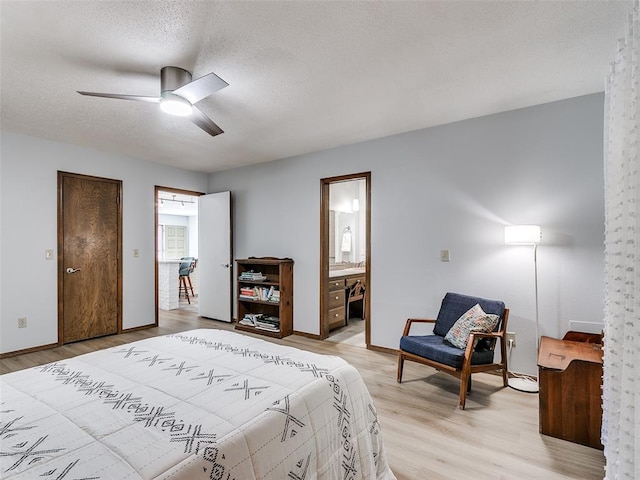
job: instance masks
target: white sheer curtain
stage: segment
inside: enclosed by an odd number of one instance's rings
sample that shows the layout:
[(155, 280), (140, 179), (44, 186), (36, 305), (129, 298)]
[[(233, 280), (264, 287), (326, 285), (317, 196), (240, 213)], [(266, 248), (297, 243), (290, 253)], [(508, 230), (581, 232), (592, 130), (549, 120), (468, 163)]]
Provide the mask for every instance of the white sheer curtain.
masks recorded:
[(636, 0), (629, 21), (626, 37), (620, 41), (618, 51), (606, 86), (605, 101), (605, 302), (604, 309), (605, 321), (602, 436), (606, 461), (606, 480), (640, 480), (640, 169), (639, 146), (640, 124), (640, 40), (639, 1)]

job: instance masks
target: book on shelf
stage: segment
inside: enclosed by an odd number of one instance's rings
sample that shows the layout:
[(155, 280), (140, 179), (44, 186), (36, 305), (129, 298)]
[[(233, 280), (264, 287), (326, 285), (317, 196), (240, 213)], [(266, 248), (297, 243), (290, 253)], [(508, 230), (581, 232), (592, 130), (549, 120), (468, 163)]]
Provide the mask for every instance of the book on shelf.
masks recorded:
[(280, 331), (279, 327), (273, 327), (260, 325), (256, 325), (255, 328), (259, 330), (261, 330), (273, 332), (280, 332)]
[(239, 298), (243, 300), (257, 300), (269, 302), (274, 303), (279, 303), (280, 299), (280, 291), (272, 286), (268, 288), (266, 287), (259, 287), (241, 287), (239, 294)]
[(264, 314), (260, 314), (246, 313), (243, 318), (239, 321), (239, 324), (252, 326), (256, 326), (256, 321), (261, 318), (265, 316)]
[(264, 281), (268, 278), (260, 272), (246, 271), (240, 274), (239, 278), (240, 280), (249, 281)]
[(280, 319), (277, 317), (264, 315), (259, 318), (255, 318), (255, 327), (259, 329), (275, 332), (280, 332)]
[(280, 321), (278, 317), (268, 315), (264, 314), (258, 314), (246, 313), (242, 319), (238, 323), (241, 325), (251, 326), (262, 330), (274, 332), (280, 332)]

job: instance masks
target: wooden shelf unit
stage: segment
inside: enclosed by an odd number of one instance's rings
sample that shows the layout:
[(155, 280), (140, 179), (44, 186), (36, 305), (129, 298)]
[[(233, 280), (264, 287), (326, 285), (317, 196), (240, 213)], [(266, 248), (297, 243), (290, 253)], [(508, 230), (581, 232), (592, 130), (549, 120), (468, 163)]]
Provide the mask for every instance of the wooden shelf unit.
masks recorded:
[[(259, 334), (277, 338), (282, 338), (293, 333), (293, 260), (288, 258), (250, 257), (249, 259), (236, 259), (236, 277), (237, 321), (235, 329)], [(280, 331), (276, 332), (257, 328), (252, 326), (239, 324), (239, 321), (248, 313), (258, 314), (260, 313), (278, 317), (280, 321)], [(280, 299), (279, 303), (257, 300), (253, 300), (240, 298), (241, 287), (273, 287), (280, 291)], [(249, 280), (240, 280), (241, 273), (250, 271), (259, 272), (267, 277), (265, 281)]]

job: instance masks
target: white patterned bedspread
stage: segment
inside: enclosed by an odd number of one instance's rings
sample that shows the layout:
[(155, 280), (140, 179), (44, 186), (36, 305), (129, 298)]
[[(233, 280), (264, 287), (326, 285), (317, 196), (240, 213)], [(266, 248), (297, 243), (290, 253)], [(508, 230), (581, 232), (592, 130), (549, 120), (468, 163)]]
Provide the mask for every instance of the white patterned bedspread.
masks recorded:
[(379, 425), (371, 397), (356, 369), (338, 357), (319, 355), (228, 331), (201, 329), (140, 341), (1, 376), (0, 390), (0, 477), (4, 479), (83, 480), (106, 479), (205, 479), (228, 480), (394, 479), (386, 460)]

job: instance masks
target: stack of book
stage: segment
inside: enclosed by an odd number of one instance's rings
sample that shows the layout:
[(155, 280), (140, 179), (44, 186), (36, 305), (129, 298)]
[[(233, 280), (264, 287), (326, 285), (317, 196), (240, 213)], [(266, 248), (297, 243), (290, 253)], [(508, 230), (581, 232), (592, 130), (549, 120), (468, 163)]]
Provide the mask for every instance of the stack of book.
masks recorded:
[(270, 288), (262, 287), (250, 287), (244, 286), (240, 288), (239, 298), (243, 300), (249, 300), (253, 301), (257, 300), (269, 302), (274, 303), (279, 303), (280, 299), (280, 291), (272, 286)]
[(239, 279), (242, 281), (264, 281), (268, 278), (260, 272), (246, 271), (241, 273)]
[(267, 314), (258, 314), (246, 313), (243, 318), (238, 323), (242, 325), (252, 326), (258, 329), (274, 332), (280, 332), (280, 321), (278, 317), (266, 315)]
[(256, 291), (253, 287), (241, 287), (240, 289), (239, 296), (241, 299), (248, 300), (256, 300), (258, 299), (258, 295)]
[(243, 318), (239, 321), (239, 324), (251, 326), (255, 327), (256, 325), (256, 319), (261, 317), (264, 315), (262, 314), (258, 314), (246, 313)]
[(262, 330), (274, 332), (280, 332), (280, 321), (278, 317), (272, 316), (263, 315), (262, 317), (255, 319), (255, 327)]

